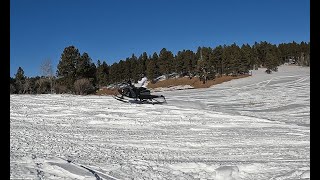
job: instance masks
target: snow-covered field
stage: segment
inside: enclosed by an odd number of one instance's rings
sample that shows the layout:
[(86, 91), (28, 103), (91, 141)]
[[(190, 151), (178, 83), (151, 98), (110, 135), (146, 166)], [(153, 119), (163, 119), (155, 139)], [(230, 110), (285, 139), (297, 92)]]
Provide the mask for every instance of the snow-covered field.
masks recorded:
[(148, 179), (203, 179), (226, 180), (246, 180), (269, 179), (279, 180), (288, 179), (310, 179), (310, 68), (293, 66), (280, 66), (278, 72), (271, 74), (266, 74), (262, 68), (253, 72), (253, 76), (246, 78), (234, 80), (205, 89), (195, 89), (171, 91), (155, 92), (166, 96), (168, 104), (162, 105), (140, 104), (125, 104), (107, 96), (43, 95), (10, 95), (10, 179)]

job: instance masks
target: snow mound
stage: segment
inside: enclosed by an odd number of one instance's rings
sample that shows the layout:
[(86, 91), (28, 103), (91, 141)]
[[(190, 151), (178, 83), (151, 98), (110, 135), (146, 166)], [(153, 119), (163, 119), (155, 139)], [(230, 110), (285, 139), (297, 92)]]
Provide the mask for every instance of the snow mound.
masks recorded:
[(89, 171), (88, 170), (76, 165), (55, 157), (46, 159), (40, 158), (38, 158), (34, 155), (32, 155), (32, 158), (28, 157), (23, 158), (29, 163), (25, 163), (24, 167), (26, 171), (25, 173), (30, 175), (29, 176), (28, 178), (33, 179), (39, 178), (40, 179), (56, 179), (61, 178), (82, 179), (96, 179), (94, 175)]
[(88, 124), (104, 124), (105, 122), (104, 121), (92, 120), (93, 121), (89, 121)]
[(222, 166), (220, 167), (216, 169), (215, 168), (216, 173), (216, 177), (215, 180), (236, 180), (238, 179), (239, 169), (237, 166)]
[(308, 170), (304, 172), (300, 175), (301, 180), (302, 179), (310, 179), (310, 170)]
[(239, 180), (239, 168), (236, 166), (220, 166), (220, 167), (213, 164), (212, 165), (201, 163), (181, 163), (179, 164), (172, 165), (168, 166), (172, 169), (172, 171), (177, 173), (179, 172), (191, 176), (196, 179), (205, 179), (224, 180)]

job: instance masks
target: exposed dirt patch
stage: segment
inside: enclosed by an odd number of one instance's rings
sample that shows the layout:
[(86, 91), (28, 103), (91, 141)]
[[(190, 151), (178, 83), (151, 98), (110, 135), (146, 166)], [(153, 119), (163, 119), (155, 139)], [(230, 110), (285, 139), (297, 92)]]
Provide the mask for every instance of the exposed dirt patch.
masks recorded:
[(153, 84), (149, 83), (147, 87), (148, 88), (152, 89), (154, 88), (165, 87), (169, 87), (181, 85), (189, 85), (195, 88), (207, 88), (213, 85), (222, 83), (233, 79), (237, 79), (247, 77), (251, 75), (240, 75), (238, 76), (224, 76), (216, 78), (213, 80), (208, 80), (204, 85), (203, 83), (199, 78), (195, 78), (195, 77), (191, 79), (186, 77), (180, 78), (170, 79), (157, 82)]
[(116, 90), (118, 89), (113, 89), (103, 88), (99, 90), (96, 92), (96, 95), (117, 95), (120, 93)]
[[(150, 82), (147, 86), (148, 89), (152, 89), (161, 87), (165, 88), (166, 87), (170, 87), (177, 86), (181, 85), (181, 86), (185, 85), (189, 85), (195, 88), (207, 88), (213, 85), (222, 83), (233, 79), (237, 79), (247, 77), (251, 75), (240, 75), (238, 76), (226, 76), (218, 77), (213, 80), (208, 80), (204, 85), (203, 82), (198, 78), (194, 77), (190, 79), (190, 78), (185, 77), (181, 78), (177, 78), (169, 79), (157, 82), (153, 84), (151, 83)], [(116, 95), (120, 93), (116, 90), (118, 89), (112, 89), (105, 88), (98, 90), (96, 93), (96, 95)]]

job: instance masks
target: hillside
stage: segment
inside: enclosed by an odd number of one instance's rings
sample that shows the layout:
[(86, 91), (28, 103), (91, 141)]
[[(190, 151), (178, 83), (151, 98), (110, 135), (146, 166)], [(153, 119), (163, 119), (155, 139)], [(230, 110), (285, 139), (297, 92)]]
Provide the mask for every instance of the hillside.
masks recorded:
[(208, 80), (205, 84), (198, 78), (197, 77), (191, 78), (192, 79), (186, 77), (178, 78), (173, 78), (161, 81), (159, 81), (153, 84), (149, 83), (147, 87), (151, 89), (160, 88), (160, 87), (163, 88), (175, 86), (182, 86), (189, 85), (196, 89), (199, 88), (207, 88), (212, 86), (218, 84), (229, 81), (233, 79), (237, 79), (247, 77), (251, 75), (241, 75), (239, 76), (224, 76), (216, 78), (212, 80)]
[[(182, 88), (180, 89), (185, 89), (187, 87), (196, 89), (199, 88), (208, 88), (214, 85), (229, 81), (235, 79), (244, 78), (249, 76), (251, 75), (240, 75), (238, 76), (226, 76), (218, 77), (212, 80), (208, 80), (204, 85), (203, 83), (200, 79), (196, 77), (192, 78), (191, 79), (186, 77), (178, 78), (171, 78), (166, 80), (162, 80), (152, 84), (153, 83), (148, 82), (147, 88), (154, 91), (161, 91), (167, 89), (173, 89), (172, 87), (180, 86)], [(95, 94), (100, 95), (111, 95), (118, 94), (117, 90), (115, 89), (107, 89), (105, 88), (100, 90)]]

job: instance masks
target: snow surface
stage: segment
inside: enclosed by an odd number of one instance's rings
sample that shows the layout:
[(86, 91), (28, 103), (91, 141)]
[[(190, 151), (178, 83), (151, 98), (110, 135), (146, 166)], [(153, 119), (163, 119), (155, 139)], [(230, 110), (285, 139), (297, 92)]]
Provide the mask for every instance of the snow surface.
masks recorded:
[(166, 91), (183, 90), (188, 89), (193, 89), (195, 88), (189, 85), (177, 85), (179, 86), (174, 86), (163, 88), (165, 87), (160, 87), (151, 89), (151, 92), (155, 92)]
[(294, 66), (280, 66), (277, 72), (266, 74), (263, 68), (253, 71), (253, 76), (230, 81), (204, 89), (195, 89), (155, 92), (166, 96), (168, 104), (162, 105), (140, 104), (125, 104), (108, 96), (44, 95), (10, 95), (10, 179), (203, 179), (226, 180), (242, 180), (271, 179), (275, 180), (292, 179), (310, 179), (310, 68)]

